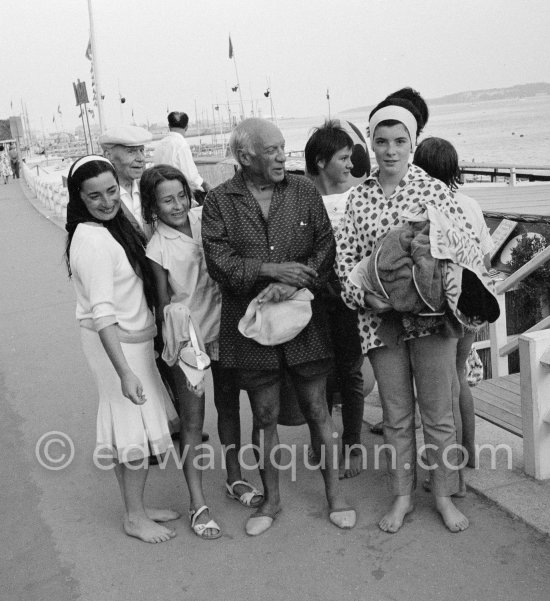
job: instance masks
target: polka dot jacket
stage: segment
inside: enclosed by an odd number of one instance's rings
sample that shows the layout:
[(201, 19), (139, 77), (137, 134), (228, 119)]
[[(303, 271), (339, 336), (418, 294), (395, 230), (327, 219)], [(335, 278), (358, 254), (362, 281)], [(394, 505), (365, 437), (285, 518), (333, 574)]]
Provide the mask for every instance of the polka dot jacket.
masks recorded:
[[(263, 218), (259, 205), (247, 188), (241, 170), (234, 177), (208, 193), (203, 209), (202, 234), (206, 260), (210, 276), (220, 284), (222, 292), (222, 307), (220, 331), (220, 362), (227, 367), (250, 369), (278, 369), (280, 350), (287, 364), (294, 365), (330, 357), (332, 352), (323, 303), (318, 292), (325, 286), (334, 264), (335, 244), (332, 228), (321, 197), (311, 182), (306, 177), (287, 174), (283, 181), (275, 186), (268, 220)], [(268, 278), (259, 278), (260, 265), (266, 263), (299, 262), (313, 267), (319, 275), (316, 287), (312, 291), (316, 297), (312, 302), (313, 316), (308, 325), (295, 339), (277, 347), (263, 346), (239, 334), (237, 326), (250, 301), (271, 282)]]
[[(440, 207), (445, 208), (463, 222), (467, 228), (471, 228), (462, 214), (462, 210), (453, 199), (449, 190), (444, 184), (428, 175), (416, 165), (409, 165), (409, 169), (390, 197), (386, 198), (378, 179), (378, 168), (360, 185), (351, 192), (347, 204), (343, 226), (339, 232), (337, 240), (337, 270), (342, 286), (342, 297), (348, 306), (358, 309), (361, 340), (364, 353), (383, 345), (376, 333), (381, 322), (380, 317), (365, 306), (365, 292), (353, 285), (348, 279), (348, 275), (360, 260), (371, 255), (378, 239), (390, 230), (405, 224), (404, 214), (417, 206), (421, 202), (431, 201)], [(433, 330), (419, 328), (414, 335), (419, 336), (430, 334)]]

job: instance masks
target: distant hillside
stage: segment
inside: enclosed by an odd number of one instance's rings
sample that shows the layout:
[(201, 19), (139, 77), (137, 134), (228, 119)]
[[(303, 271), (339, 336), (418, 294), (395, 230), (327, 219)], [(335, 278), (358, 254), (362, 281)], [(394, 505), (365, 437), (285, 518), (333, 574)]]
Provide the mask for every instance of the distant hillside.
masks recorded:
[[(497, 88), (462, 92), (427, 100), (428, 104), (433, 105), (461, 103), (468, 103), (495, 100), (510, 99), (529, 97), (540, 95), (546, 95), (550, 94), (550, 83), (532, 83), (503, 88)], [(372, 106), (363, 106), (341, 111), (347, 113), (354, 112), (363, 112), (372, 108)]]
[(438, 98), (429, 100), (429, 104), (450, 104), (468, 102), (476, 102), (494, 100), (511, 99), (529, 97), (550, 94), (550, 83), (532, 83), (503, 88), (497, 88), (464, 92), (448, 95)]

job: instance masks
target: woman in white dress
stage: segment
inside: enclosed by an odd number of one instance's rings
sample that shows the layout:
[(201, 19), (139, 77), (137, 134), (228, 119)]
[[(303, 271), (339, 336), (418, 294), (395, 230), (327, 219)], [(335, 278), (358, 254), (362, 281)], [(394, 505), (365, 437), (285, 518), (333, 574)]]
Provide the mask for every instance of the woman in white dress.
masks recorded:
[(127, 534), (151, 543), (165, 542), (175, 536), (175, 531), (158, 523), (176, 519), (180, 516), (174, 511), (144, 508), (143, 493), (148, 471), (148, 456), (163, 453), (173, 447), (168, 423), (177, 419), (155, 364), (153, 348), (153, 340), (156, 330), (151, 309), (154, 305), (154, 289), (152, 275), (145, 256), (145, 241), (134, 229), (121, 210), (120, 189), (114, 166), (105, 157), (90, 155), (78, 159), (70, 168), (68, 179), (69, 198), (66, 228), (68, 232), (66, 256), (69, 273), (73, 280), (77, 299), (76, 316), (79, 321), (83, 350), (97, 385), (99, 397), (97, 424), (97, 442), (95, 459), (108, 460), (113, 465), (122, 494), (125, 510), (123, 526)]

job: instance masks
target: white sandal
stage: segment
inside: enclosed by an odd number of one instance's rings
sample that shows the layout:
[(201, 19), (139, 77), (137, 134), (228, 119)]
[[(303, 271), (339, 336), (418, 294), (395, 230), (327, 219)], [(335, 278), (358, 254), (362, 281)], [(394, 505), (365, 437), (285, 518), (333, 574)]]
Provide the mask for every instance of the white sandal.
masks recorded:
[[(217, 523), (212, 519), (205, 524), (199, 523), (198, 525), (196, 522), (198, 518), (204, 511), (209, 510), (208, 506), (204, 505), (196, 510), (190, 510), (189, 513), (191, 527), (195, 534), (200, 537), (207, 540), (213, 540), (222, 536), (221, 529)], [(218, 531), (213, 535), (206, 535), (205, 533), (207, 529), (213, 529)]]
[[(263, 493), (262, 493), (247, 481), (243, 480), (238, 480), (230, 484), (227, 482), (225, 483), (227, 491), (229, 497), (238, 501), (244, 506), (253, 508), (257, 507), (263, 503)], [(237, 485), (243, 485), (250, 490), (240, 495), (234, 492), (234, 487)], [(253, 497), (261, 497), (257, 502), (252, 503)]]

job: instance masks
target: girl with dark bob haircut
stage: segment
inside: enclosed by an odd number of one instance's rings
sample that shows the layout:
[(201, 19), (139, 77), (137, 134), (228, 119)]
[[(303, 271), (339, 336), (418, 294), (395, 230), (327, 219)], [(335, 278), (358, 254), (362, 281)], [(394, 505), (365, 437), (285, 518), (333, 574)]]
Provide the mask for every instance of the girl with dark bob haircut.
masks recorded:
[(319, 168), (317, 164), (320, 161), (329, 162), (336, 152), (344, 148), (353, 149), (354, 143), (351, 137), (340, 124), (337, 120), (325, 121), (323, 126), (315, 129), (306, 144), (304, 153), (305, 155), (307, 173), (312, 176), (319, 175)]
[(166, 164), (159, 164), (145, 170), (140, 180), (140, 190), (142, 206), (142, 214), (145, 222), (154, 226), (158, 220), (158, 216), (156, 210), (156, 202), (157, 204), (156, 194), (157, 186), (164, 181), (171, 180), (177, 180), (181, 183), (188, 198), (191, 199), (192, 195), (190, 187), (183, 173), (178, 169)]
[(459, 160), (457, 152), (453, 145), (448, 141), (444, 139), (435, 137), (430, 137), (422, 141), (416, 149), (413, 160), (414, 164), (420, 167), (430, 175), (446, 184), (453, 192), (457, 190), (460, 182), (460, 175)]
[[(431, 176), (441, 181), (448, 186), (454, 199), (460, 207), (473, 227), (474, 232), (479, 240), (486, 269), (490, 269), (490, 256), (493, 249), (493, 243), (482, 212), (477, 201), (458, 190), (460, 179), (459, 156), (453, 144), (444, 139), (436, 137), (429, 137), (422, 141), (418, 146), (415, 152), (413, 162)], [(463, 337), (459, 338), (457, 346), (456, 367), (460, 385), (459, 407), (462, 424), (462, 444), (467, 453), (467, 466), (475, 468), (475, 411), (473, 397), (467, 380), (466, 365), (475, 337), (475, 333), (466, 331)], [(428, 487), (432, 485), (428, 480)]]
[[(179, 169), (162, 163), (144, 171), (140, 181), (142, 212), (145, 221), (153, 225), (153, 233), (145, 251), (155, 277), (158, 299), (158, 320), (167, 339), (174, 339), (172, 315), (184, 306), (204, 343), (204, 350), (209, 357), (214, 387), (214, 401), (218, 415), (218, 431), (225, 455), (227, 470), (226, 490), (229, 496), (247, 507), (255, 507), (262, 502), (263, 496), (257, 489), (242, 478), (238, 457), (240, 446), (239, 390), (232, 371), (222, 367), (219, 358), (219, 332), (221, 309), (221, 297), (218, 285), (209, 276), (204, 255), (201, 230), (202, 208), (192, 206), (191, 192), (184, 175)], [(220, 526), (211, 516), (211, 511), (206, 501), (202, 483), (202, 470), (196, 467), (199, 454), (205, 411), (205, 393), (203, 383), (193, 384), (181, 364), (163, 353), (163, 357), (169, 362), (177, 396), (180, 419), (180, 448), (183, 455), (183, 469), (190, 496), (189, 520), (191, 528), (196, 535), (204, 539), (215, 539), (221, 536)]]

